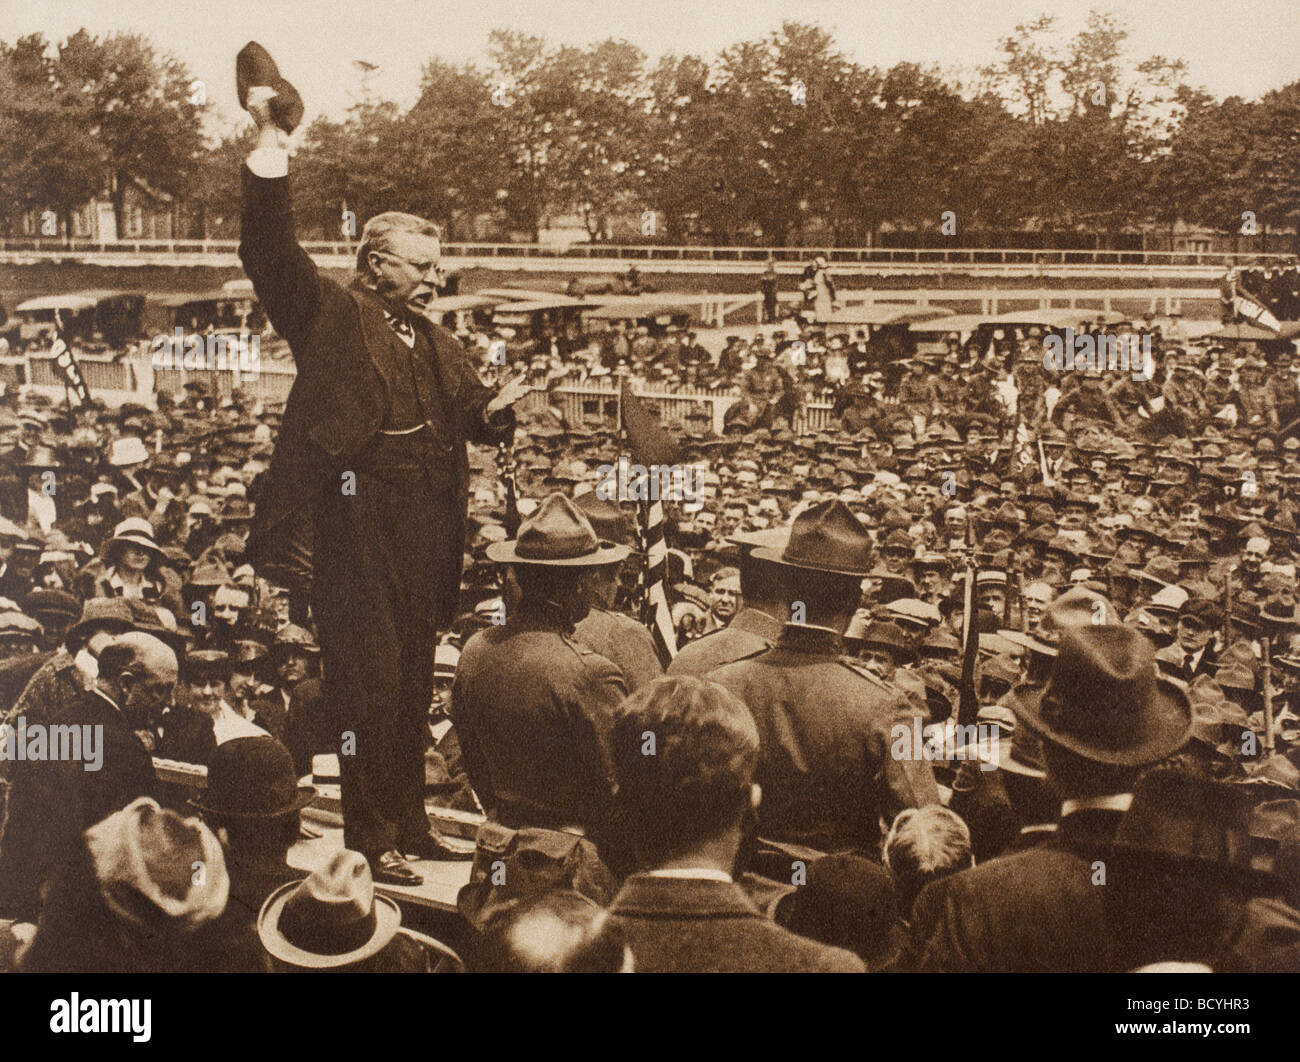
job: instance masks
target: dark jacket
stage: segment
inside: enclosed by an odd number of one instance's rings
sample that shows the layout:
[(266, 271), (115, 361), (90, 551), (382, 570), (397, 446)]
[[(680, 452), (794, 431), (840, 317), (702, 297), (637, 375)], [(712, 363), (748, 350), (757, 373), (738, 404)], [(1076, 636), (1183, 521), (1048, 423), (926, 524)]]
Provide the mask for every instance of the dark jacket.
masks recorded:
[(759, 834), (764, 837), (829, 852), (858, 847), (870, 852), (879, 851), (882, 815), (886, 824), (906, 808), (939, 803), (939, 793), (929, 763), (920, 758), (896, 758), (891, 755), (891, 730), (897, 725), (911, 730), (914, 713), (899, 692), (839, 655), (840, 639), (827, 629), (787, 624), (775, 647), (710, 672), (706, 677), (730, 689), (750, 708), (760, 734), (760, 758), (756, 779), (764, 794), (759, 811)]
[(800, 937), (764, 918), (739, 886), (719, 881), (658, 878), (643, 873), (630, 876), (610, 907), (612, 918), (621, 929), (632, 952), (636, 972), (758, 973), (783, 972), (862, 973), (866, 967), (853, 953)]
[[(340, 490), (342, 473), (375, 436), (388, 412), (392, 364), (374, 355), (392, 336), (381, 299), (357, 284), (345, 287), (322, 275), (295, 239), (288, 178), (260, 179), (243, 169), (244, 209), (239, 254), (258, 298), (275, 330), (290, 344), (297, 370), (269, 471), (260, 489), (247, 557), (254, 564), (277, 560), (289, 545), (295, 524), (313, 511), (323, 490)], [(411, 322), (424, 336), (437, 362), (431, 367), (442, 391), (441, 409), (429, 411), (437, 488), (454, 487), (462, 499), (442, 533), (462, 536), (468, 472), (466, 440), (494, 445), (509, 438), (514, 426), (513, 412), (504, 409), (486, 424), (483, 413), (493, 394), (479, 379), (461, 344), (445, 329), (421, 318)]]
[(598, 608), (592, 608), (587, 616), (575, 626), (574, 636), (576, 640), (615, 664), (622, 674), (628, 693), (634, 692), (662, 674), (663, 670), (656, 651), (653, 639), (645, 626), (628, 616)]
[(1105, 908), (1105, 885), (1096, 884), (1094, 862), (1103, 858), (1122, 816), (1118, 811), (1082, 810), (1062, 818), (1050, 839), (1025, 851), (1007, 855), (929, 884), (918, 896), (913, 912), (915, 966), (925, 972), (1100, 972), (1112, 969), (1116, 958)]
[(86, 692), (63, 710), (50, 715), (42, 723), (51, 726), (102, 726), (101, 761), (99, 770), (85, 770), (86, 763), (74, 760), (26, 760), (7, 763), (11, 784), (5, 821), (0, 827), (0, 917), (30, 917), (39, 910), (39, 890), (49, 875), (77, 849), (81, 832), (143, 795), (157, 797), (157, 784), (151, 756), (121, 711), (95, 692)]

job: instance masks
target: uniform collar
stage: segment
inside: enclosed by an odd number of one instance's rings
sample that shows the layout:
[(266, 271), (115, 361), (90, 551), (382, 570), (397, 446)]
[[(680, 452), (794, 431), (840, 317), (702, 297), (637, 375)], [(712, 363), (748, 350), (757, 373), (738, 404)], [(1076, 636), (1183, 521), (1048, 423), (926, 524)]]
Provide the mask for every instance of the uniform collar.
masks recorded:
[(777, 643), (780, 647), (803, 652), (841, 654), (843, 650), (842, 638), (840, 633), (831, 628), (814, 625), (786, 623), (782, 629)]

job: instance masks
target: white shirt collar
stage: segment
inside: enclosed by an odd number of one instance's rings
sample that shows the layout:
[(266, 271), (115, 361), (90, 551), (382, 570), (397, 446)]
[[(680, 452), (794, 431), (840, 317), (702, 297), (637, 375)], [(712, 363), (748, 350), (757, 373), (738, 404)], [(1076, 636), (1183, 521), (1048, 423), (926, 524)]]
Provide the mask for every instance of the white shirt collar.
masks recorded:
[(730, 884), (734, 882), (732, 876), (723, 871), (712, 868), (705, 868), (684, 867), (680, 868), (664, 868), (648, 871), (647, 876), (659, 878), (686, 880), (704, 880), (715, 881)]
[(116, 711), (121, 712), (120, 706), (97, 686), (93, 686), (89, 692), (97, 695), (112, 706)]
[(1133, 793), (1123, 793), (1080, 798), (1074, 798), (1063, 801), (1061, 809), (1061, 818), (1074, 812), (1082, 810), (1110, 810), (1122, 812), (1128, 811), (1133, 800)]

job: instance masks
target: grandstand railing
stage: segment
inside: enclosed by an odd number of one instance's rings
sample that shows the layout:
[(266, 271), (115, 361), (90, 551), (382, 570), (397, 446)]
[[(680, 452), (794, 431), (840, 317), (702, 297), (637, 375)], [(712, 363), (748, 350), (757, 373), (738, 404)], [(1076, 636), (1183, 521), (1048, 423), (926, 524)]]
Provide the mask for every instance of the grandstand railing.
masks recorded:
[[(740, 247), (591, 244), (555, 245), (521, 243), (457, 242), (442, 244), (445, 258), (584, 259), (594, 262), (627, 264), (682, 261), (761, 264), (771, 257), (777, 264), (803, 264), (823, 255), (829, 264), (924, 265), (1161, 266), (1220, 267), (1224, 269), (1265, 260), (1280, 262), (1295, 259), (1292, 253), (1259, 251), (1221, 252), (1189, 251), (933, 248), (894, 248)], [(0, 237), (0, 252), (131, 254), (162, 253), (181, 255), (234, 254), (240, 241), (229, 239), (144, 239), (111, 241)], [(305, 241), (302, 248), (313, 254), (354, 257), (358, 247), (354, 241)]]
[[(667, 389), (652, 386), (633, 388), (634, 393), (657, 412), (660, 423), (681, 431), (692, 425), (692, 414), (703, 414), (714, 434), (722, 435), (726, 411), (740, 399), (740, 391), (735, 388), (717, 389), (683, 386)], [(582, 381), (565, 382), (551, 389), (550, 393), (559, 399), (561, 412), (568, 424), (616, 428), (619, 408), (618, 383), (610, 377), (599, 377)], [(800, 430), (820, 431), (832, 427), (831, 403), (820, 396), (811, 396), (803, 403), (798, 417)], [(547, 392), (535, 391), (524, 398), (524, 410), (536, 411), (546, 406), (549, 400)]]
[[(152, 393), (167, 392), (179, 396), (189, 382), (201, 382), (215, 399), (224, 398), (240, 387), (253, 402), (280, 403), (286, 401), (297, 374), (291, 362), (263, 364), (255, 375), (231, 369), (215, 370), (153, 369), (148, 359), (116, 358), (83, 354), (76, 359), (91, 393), (112, 392), (122, 396), (123, 391), (142, 399)], [(722, 435), (726, 411), (741, 397), (737, 388), (716, 389), (686, 386), (634, 386), (634, 393), (656, 411), (663, 425), (682, 431), (702, 421), (690, 415), (702, 413), (713, 433)], [(611, 376), (565, 381), (548, 390), (535, 390), (523, 399), (523, 410), (539, 411), (555, 396), (560, 401), (560, 411), (568, 423), (617, 428), (619, 404), (617, 381)], [(796, 429), (818, 431), (834, 427), (830, 401), (820, 392), (807, 394), (798, 414)], [(26, 383), (40, 387), (62, 389), (65, 378), (51, 357), (33, 354), (26, 357)]]

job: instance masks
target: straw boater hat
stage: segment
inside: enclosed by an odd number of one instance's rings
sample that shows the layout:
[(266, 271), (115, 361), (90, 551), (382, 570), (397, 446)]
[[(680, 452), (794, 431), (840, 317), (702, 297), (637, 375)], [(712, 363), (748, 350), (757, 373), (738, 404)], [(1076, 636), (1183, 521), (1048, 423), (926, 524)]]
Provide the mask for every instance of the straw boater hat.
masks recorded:
[(258, 934), (269, 955), (292, 966), (313, 969), (326, 969), (350, 965), (376, 955), (395, 937), (402, 919), (396, 902), (375, 893), (368, 861), (359, 853), (345, 849), (336, 852), (326, 865), (313, 871), (306, 879), (284, 885), (268, 896), (258, 916)]
[(490, 543), (484, 550), (488, 559), (497, 563), (584, 567), (607, 565), (625, 559), (632, 551), (626, 546), (600, 540), (589, 521), (563, 493), (553, 493), (544, 499), (533, 514), (521, 525), (517, 538), (509, 541)]

